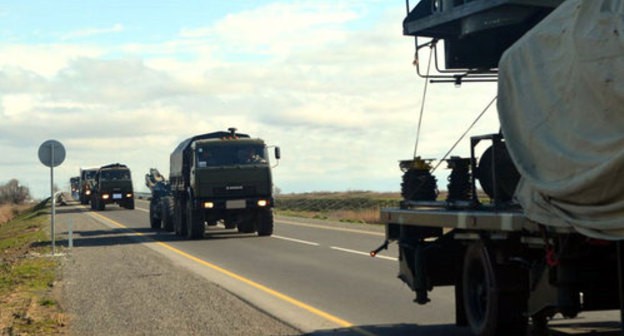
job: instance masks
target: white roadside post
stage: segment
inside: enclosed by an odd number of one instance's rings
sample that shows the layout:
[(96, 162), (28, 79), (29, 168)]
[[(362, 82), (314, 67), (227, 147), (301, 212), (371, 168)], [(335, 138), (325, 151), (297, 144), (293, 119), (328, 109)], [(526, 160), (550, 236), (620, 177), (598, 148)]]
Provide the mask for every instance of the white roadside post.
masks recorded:
[(55, 140), (48, 140), (40, 145), (38, 152), (39, 159), (42, 164), (50, 168), (50, 180), (51, 210), (51, 233), (52, 255), (55, 255), (55, 210), (56, 196), (54, 192), (54, 167), (58, 166), (65, 160), (65, 148), (61, 143)]

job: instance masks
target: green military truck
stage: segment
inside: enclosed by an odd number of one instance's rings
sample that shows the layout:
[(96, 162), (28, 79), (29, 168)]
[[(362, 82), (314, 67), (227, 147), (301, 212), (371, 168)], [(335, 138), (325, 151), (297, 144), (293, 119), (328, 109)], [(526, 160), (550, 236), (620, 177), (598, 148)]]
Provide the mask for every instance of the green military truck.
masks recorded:
[(79, 197), (80, 181), (80, 176), (74, 176), (76, 177), (71, 177), (70, 180), (71, 197), (75, 200), (77, 200)]
[[(170, 184), (173, 203), (173, 226), (176, 234), (191, 239), (197, 239), (204, 236), (206, 225), (214, 226), (221, 220), (227, 229), (237, 228), (240, 233), (256, 233), (260, 236), (270, 236), (273, 232), (273, 189), (271, 169), (269, 162), (267, 146), (262, 139), (252, 138), (246, 134), (237, 133), (235, 128), (228, 128), (229, 132), (221, 131), (194, 136), (181, 142), (170, 156)], [(280, 159), (279, 147), (274, 147), (274, 157)]]
[(104, 210), (106, 205), (115, 203), (122, 207), (131, 210), (135, 208), (132, 179), (130, 169), (124, 164), (115, 163), (100, 167), (95, 174), (91, 192), (91, 210)]
[(98, 169), (99, 168), (88, 168), (86, 169), (80, 169), (79, 182), (79, 199), (80, 203), (84, 205), (89, 204), (91, 197), (91, 188), (94, 180), (93, 180)]

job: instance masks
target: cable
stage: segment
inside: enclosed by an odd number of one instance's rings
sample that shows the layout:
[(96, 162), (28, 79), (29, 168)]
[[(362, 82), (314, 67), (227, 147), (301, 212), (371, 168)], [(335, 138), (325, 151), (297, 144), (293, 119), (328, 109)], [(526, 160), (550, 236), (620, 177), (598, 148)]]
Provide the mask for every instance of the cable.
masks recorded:
[[(426, 99), (427, 90), (429, 81), (427, 79), (424, 86), (420, 112), (417, 129), (417, 133), (415, 145), (414, 149), (413, 158), (417, 158), (417, 152), (419, 140), (420, 132), (422, 121), (422, 117), (424, 113), (425, 97)], [(433, 47), (431, 47), (428, 61), (427, 70), (427, 76), (429, 76), (430, 69), (432, 56), (433, 52)]]
[(474, 126), (497, 99), (496, 95), (477, 117), (473, 122), (454, 144), (444, 156), (441, 160), (439, 160), (436, 166), (432, 169), (431, 173), (435, 172), (435, 171), (446, 158), (455, 148), (459, 143)]

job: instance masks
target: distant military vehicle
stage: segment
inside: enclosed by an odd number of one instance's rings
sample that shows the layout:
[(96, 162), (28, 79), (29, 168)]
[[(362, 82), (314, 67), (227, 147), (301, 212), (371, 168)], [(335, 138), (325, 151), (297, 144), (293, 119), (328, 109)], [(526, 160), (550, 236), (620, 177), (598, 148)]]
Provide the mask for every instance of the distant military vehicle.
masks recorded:
[[(273, 187), (267, 147), (263, 139), (253, 138), (246, 134), (236, 133), (236, 128), (230, 128), (228, 132), (223, 131), (194, 136), (181, 142), (170, 156), (170, 185), (173, 204), (173, 224), (176, 234), (192, 239), (204, 237), (205, 225), (213, 226), (222, 220), (227, 229), (237, 228), (240, 233), (256, 233), (260, 236), (270, 236), (273, 232), (273, 216), (272, 209), (274, 201), (272, 191)], [(275, 147), (275, 158), (280, 159), (279, 147)]]
[(70, 177), (70, 183), (71, 197), (76, 200), (79, 198), (80, 182), (80, 176)]
[(156, 168), (151, 168), (150, 173), (145, 175), (146, 185), (151, 191), (152, 195), (150, 199), (150, 224), (151, 228), (156, 229), (162, 228), (167, 231), (173, 231), (173, 199), (170, 185)]
[(106, 204), (110, 204), (115, 203), (127, 209), (134, 209), (135, 207), (132, 182), (130, 169), (124, 164), (115, 163), (100, 167), (95, 174), (94, 181), (91, 192), (91, 210), (104, 210)]
[(84, 205), (89, 204), (91, 197), (91, 190), (95, 175), (98, 169), (99, 168), (90, 168), (86, 169), (80, 169), (79, 193), (79, 199), (80, 203)]

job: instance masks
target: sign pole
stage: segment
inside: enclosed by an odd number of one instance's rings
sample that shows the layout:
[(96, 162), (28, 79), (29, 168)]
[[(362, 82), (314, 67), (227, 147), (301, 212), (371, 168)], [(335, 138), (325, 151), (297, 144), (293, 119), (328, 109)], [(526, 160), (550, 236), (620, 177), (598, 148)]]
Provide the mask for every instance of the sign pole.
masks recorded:
[(56, 202), (54, 190), (54, 167), (60, 165), (65, 159), (66, 152), (64, 146), (59, 142), (55, 140), (48, 140), (41, 144), (38, 151), (39, 160), (42, 164), (50, 168), (50, 183), (51, 207), (51, 235), (52, 255), (55, 256), (55, 224)]
[[(50, 168), (50, 179), (51, 183), (50, 187), (51, 195), (51, 237), (52, 251), (52, 255), (55, 255), (55, 206), (56, 200), (54, 196), (54, 165), (53, 163)], [(54, 143), (52, 141), (50, 144), (51, 160), (54, 164)]]

